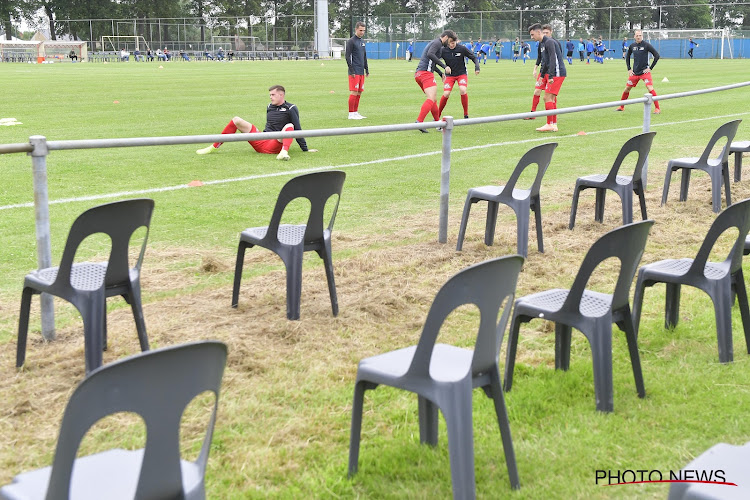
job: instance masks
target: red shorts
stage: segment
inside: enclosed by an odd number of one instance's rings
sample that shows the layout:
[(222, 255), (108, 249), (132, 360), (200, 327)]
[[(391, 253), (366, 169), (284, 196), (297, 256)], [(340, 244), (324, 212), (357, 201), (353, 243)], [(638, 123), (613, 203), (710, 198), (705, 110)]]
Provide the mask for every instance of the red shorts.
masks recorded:
[[(248, 141), (250, 145), (254, 148), (256, 152), (264, 154), (277, 154), (281, 151), (282, 147), (281, 139), (266, 139), (264, 140)], [(250, 133), (255, 133), (260, 132), (254, 124), (252, 126)], [(290, 129), (294, 129), (291, 126)]]
[(459, 87), (463, 86), (464, 87), (468, 87), (468, 74), (456, 76), (446, 76), (444, 83), (444, 91), (451, 91), (455, 84), (458, 83)]
[(545, 93), (553, 94), (553, 95), (557, 96), (561, 87), (565, 77), (560, 76), (550, 77), (547, 75), (544, 76), (548, 79), (547, 80), (545, 88)]
[(535, 85), (536, 90), (537, 89), (545, 89), (547, 85), (547, 83), (548, 75), (543, 75), (539, 74), (537, 78)]
[(420, 71), (415, 74), (415, 80), (420, 87), (423, 91), (428, 88), (436, 86), (435, 78), (433, 73), (429, 71)]
[(357, 92), (363, 92), (364, 90), (365, 75), (349, 75), (349, 90)]
[(633, 88), (637, 85), (640, 80), (643, 80), (646, 85), (653, 85), (651, 74), (650, 72), (639, 75), (634, 75), (629, 77), (627, 82), (625, 86)]

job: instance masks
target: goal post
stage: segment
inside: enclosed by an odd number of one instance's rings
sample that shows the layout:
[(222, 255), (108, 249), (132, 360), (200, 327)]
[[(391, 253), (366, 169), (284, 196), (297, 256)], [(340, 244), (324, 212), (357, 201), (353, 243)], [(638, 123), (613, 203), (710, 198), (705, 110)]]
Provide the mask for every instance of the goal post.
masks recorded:
[(137, 50), (144, 52), (151, 49), (143, 36), (129, 35), (106, 35), (101, 37), (101, 44), (102, 50), (118, 52), (124, 49), (128, 52), (133, 52)]
[(715, 58), (720, 59), (733, 58), (731, 38), (731, 32), (729, 28), (717, 28), (713, 29), (642, 29), (644, 38), (655, 47), (662, 57), (673, 58), (690, 58), (690, 39), (696, 44), (692, 56), (694, 58)]

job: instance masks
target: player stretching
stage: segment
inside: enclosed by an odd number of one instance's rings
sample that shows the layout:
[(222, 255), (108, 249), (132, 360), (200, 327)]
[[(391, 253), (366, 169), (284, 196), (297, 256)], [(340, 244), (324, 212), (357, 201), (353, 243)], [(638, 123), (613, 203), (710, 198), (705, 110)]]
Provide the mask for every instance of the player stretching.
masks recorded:
[[(629, 77), (624, 91), (620, 100), (627, 100), (629, 96), (630, 91), (638, 84), (639, 80), (643, 80), (647, 89), (653, 96), (657, 95), (653, 86), (651, 71), (661, 57), (654, 47), (649, 43), (643, 40), (643, 35), (641, 30), (635, 31), (635, 43), (631, 44), (628, 48), (625, 61), (628, 69), (628, 73)], [(655, 108), (654, 113), (659, 114), (660, 110), (659, 101), (654, 102)], [(654, 57), (651, 64), (648, 63), (649, 53)], [(618, 111), (624, 111), (624, 105), (615, 109)], [(632, 70), (630, 60), (632, 53), (633, 57), (633, 65)]]
[(448, 40), (447, 47), (442, 48), (441, 56), (450, 69), (450, 76), (445, 76), (443, 80), (444, 84), (444, 92), (439, 105), (439, 114), (441, 114), (448, 100), (456, 81), (458, 83), (462, 105), (464, 113), (464, 118), (469, 118), (468, 113), (468, 96), (467, 92), (468, 78), (465, 58), (471, 59), (475, 65), (475, 75), (479, 75), (480, 71), (479, 60), (467, 49), (462, 45), (458, 45), (456, 40)]
[[(453, 30), (446, 30), (441, 33), (440, 37), (433, 40), (425, 47), (415, 73), (415, 80), (426, 96), (426, 97), (416, 121), (422, 123), (429, 112), (431, 113), (435, 121), (439, 121), (439, 110), (436, 102), (437, 92), (437, 88), (433, 72), (437, 72), (442, 79), (443, 73), (437, 68), (444, 68), (447, 75), (451, 75), (451, 69), (444, 64), (440, 59), (444, 46), (450, 41), (456, 42), (457, 36)], [(423, 133), (427, 133), (427, 129), (418, 129)]]
[[(529, 27), (529, 33), (532, 39), (540, 43), (540, 49), (542, 57), (542, 70), (546, 79), (544, 98), (546, 110), (553, 110), (557, 108), (556, 101), (562, 84), (566, 76), (566, 70), (562, 56), (562, 50), (559, 42), (548, 36), (542, 33), (542, 27), (538, 22)], [(556, 115), (548, 115), (546, 125), (538, 128), (535, 130), (542, 132), (558, 131)]]
[(698, 44), (694, 42), (692, 38), (689, 38), (689, 47), (688, 54), (691, 59), (693, 59), (693, 53), (695, 47), (696, 49), (699, 45)]
[[(264, 132), (271, 132), (301, 130), (298, 111), (295, 105), (285, 101), (285, 88), (280, 85), (275, 85), (269, 88), (270, 103), (267, 108), (267, 117)], [(285, 139), (271, 139), (247, 141), (257, 152), (267, 154), (277, 154), (277, 160), (290, 160), (289, 151), (293, 138)], [(255, 133), (259, 131), (256, 126), (239, 117), (234, 117), (223, 130), (221, 134), (232, 134), (239, 130), (243, 133)], [(223, 143), (218, 142), (205, 148), (197, 150), (197, 154), (208, 154), (217, 150)], [(297, 138), (296, 140), (303, 152), (315, 152), (318, 150), (308, 148), (304, 138)]]
[[(546, 85), (546, 80), (544, 77), (545, 72), (542, 66), (542, 57), (541, 44), (538, 44), (538, 56), (534, 67), (533, 74), (535, 81), (535, 89), (533, 94), (531, 112), (535, 112), (540, 101), (542, 92)], [(547, 36), (551, 36), (551, 25), (546, 24), (542, 26), (542, 33)], [(524, 120), (532, 120), (536, 117), (528, 117)]]
[(362, 119), (367, 118), (358, 113), (358, 108), (361, 95), (364, 90), (365, 77), (369, 75), (369, 71), (365, 46), (365, 42), (362, 38), (366, 29), (364, 22), (358, 21), (355, 26), (355, 34), (347, 41), (345, 51), (345, 56), (348, 67), (349, 85), (350, 94), (348, 103), (349, 109), (348, 119)]

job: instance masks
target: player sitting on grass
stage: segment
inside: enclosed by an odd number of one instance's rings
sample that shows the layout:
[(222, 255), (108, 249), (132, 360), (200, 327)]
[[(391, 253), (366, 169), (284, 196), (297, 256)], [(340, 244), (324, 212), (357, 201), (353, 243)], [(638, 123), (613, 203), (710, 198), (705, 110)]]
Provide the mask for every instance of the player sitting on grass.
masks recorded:
[[(296, 106), (285, 101), (285, 88), (280, 85), (275, 85), (269, 88), (270, 103), (267, 108), (267, 120), (263, 132), (271, 132), (301, 130), (298, 111)], [(277, 160), (290, 160), (289, 152), (293, 138), (284, 139), (271, 139), (247, 141), (257, 152), (267, 154), (277, 154)], [(243, 133), (255, 133), (259, 131), (256, 126), (239, 117), (234, 117), (223, 130), (221, 134), (233, 134), (238, 130)], [(210, 146), (196, 151), (197, 154), (208, 154), (217, 150), (222, 145), (220, 141)], [(303, 152), (315, 152), (318, 150), (308, 148), (304, 138), (297, 138), (296, 140)]]
[[(651, 44), (643, 40), (643, 35), (641, 30), (635, 31), (635, 43), (629, 45), (625, 60), (628, 70), (629, 77), (624, 91), (620, 100), (627, 100), (629, 96), (630, 91), (638, 84), (639, 80), (643, 80), (647, 89), (653, 96), (657, 95), (653, 86), (651, 71), (661, 56)], [(659, 114), (660, 110), (659, 101), (654, 102), (655, 108), (654, 113)], [(649, 53), (654, 57), (651, 64), (648, 63)], [(618, 111), (624, 111), (624, 105), (615, 109)], [(632, 70), (630, 60), (632, 53), (633, 57), (633, 65)]]

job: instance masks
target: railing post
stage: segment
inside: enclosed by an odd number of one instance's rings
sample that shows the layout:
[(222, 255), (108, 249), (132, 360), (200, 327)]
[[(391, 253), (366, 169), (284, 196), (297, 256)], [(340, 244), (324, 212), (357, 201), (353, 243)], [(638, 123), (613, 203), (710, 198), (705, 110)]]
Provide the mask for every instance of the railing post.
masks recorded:
[[(38, 269), (48, 268), (52, 266), (51, 255), (50, 224), (49, 213), (46, 157), (49, 152), (45, 136), (31, 136), (29, 142), (35, 148), (29, 154), (32, 158), (34, 195)], [(53, 340), (55, 337), (53, 297), (47, 294), (41, 294), (41, 307), (42, 335), (47, 340)]]
[[(651, 93), (646, 93), (645, 96), (647, 100), (644, 104), (643, 131), (644, 134), (650, 131), (651, 117), (651, 107), (653, 103), (653, 97)], [(648, 165), (648, 155), (647, 155), (642, 171), (642, 180), (644, 192), (647, 189)]]
[(439, 232), (439, 243), (447, 243), (448, 210), (451, 157), (452, 131), (454, 125), (452, 116), (446, 116), (442, 118), (447, 124), (443, 127), (442, 136), (441, 178), (440, 189), (440, 209)]

